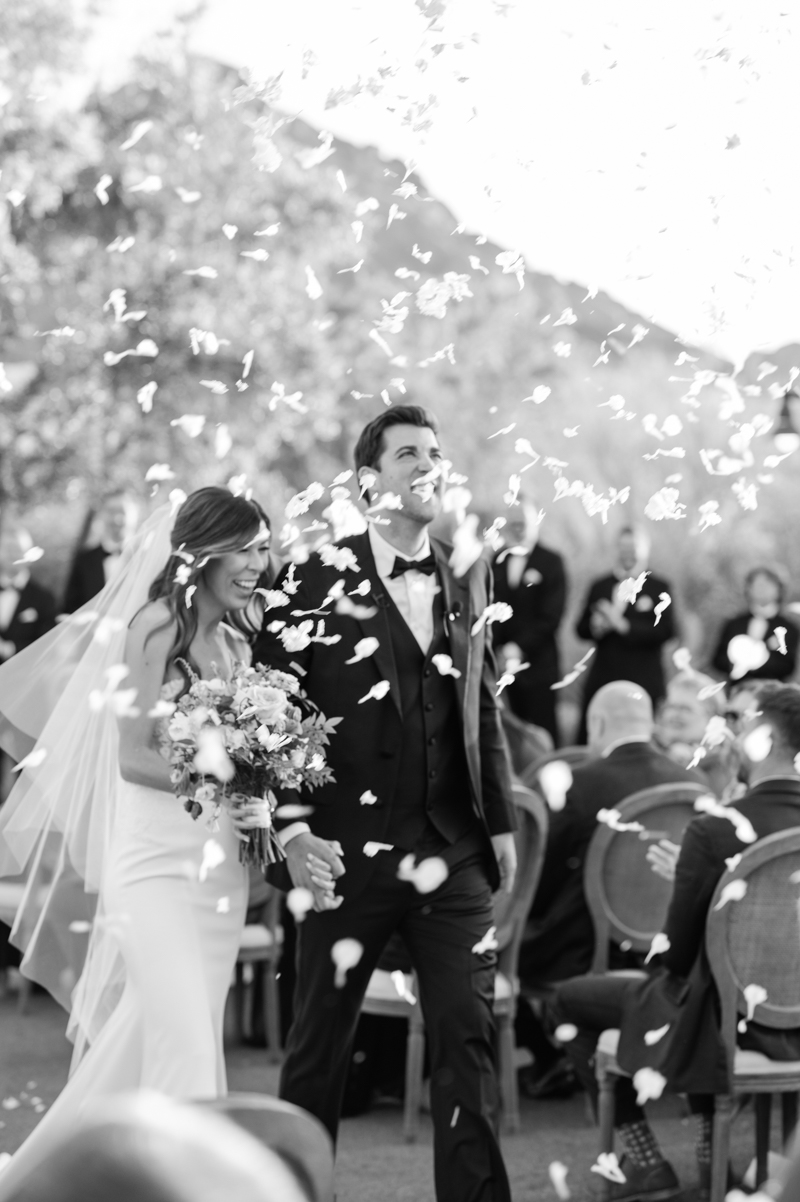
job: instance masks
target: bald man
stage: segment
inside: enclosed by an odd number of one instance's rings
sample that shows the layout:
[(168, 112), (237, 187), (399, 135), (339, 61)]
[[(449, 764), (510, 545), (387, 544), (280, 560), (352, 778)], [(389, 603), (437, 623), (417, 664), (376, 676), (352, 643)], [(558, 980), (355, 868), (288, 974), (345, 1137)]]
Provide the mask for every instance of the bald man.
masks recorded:
[(654, 725), (651, 699), (643, 687), (628, 681), (617, 681), (604, 685), (593, 697), (587, 713), (589, 748), (593, 758), (586, 764), (573, 769), (573, 779), (562, 810), (552, 813), (543, 872), (528, 922), (520, 963), (522, 981), (559, 981), (589, 971), (593, 955), (594, 937), (593, 926), (583, 892), (583, 869), (587, 848), (596, 826), (596, 815), (601, 808), (613, 808), (630, 793), (662, 783), (700, 779), (657, 750), (651, 743)]

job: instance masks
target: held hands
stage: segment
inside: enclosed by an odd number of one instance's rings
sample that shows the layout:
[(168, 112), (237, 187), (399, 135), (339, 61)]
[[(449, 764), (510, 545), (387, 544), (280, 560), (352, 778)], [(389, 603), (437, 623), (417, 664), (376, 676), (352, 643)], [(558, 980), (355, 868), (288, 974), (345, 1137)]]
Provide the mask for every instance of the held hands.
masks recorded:
[(646, 858), (654, 872), (670, 883), (674, 882), (677, 861), (680, 853), (680, 846), (666, 839), (662, 839), (656, 844), (651, 844), (647, 849)]
[(500, 872), (501, 883), (500, 888), (509, 894), (512, 892), (517, 868), (517, 858), (516, 847), (513, 832), (490, 836)]
[(314, 910), (319, 911), (337, 909), (344, 899), (334, 895), (335, 882), (345, 871), (342, 848), (338, 842), (322, 839), (308, 832), (296, 835), (285, 847), (287, 867), (294, 886), (310, 890), (314, 898)]

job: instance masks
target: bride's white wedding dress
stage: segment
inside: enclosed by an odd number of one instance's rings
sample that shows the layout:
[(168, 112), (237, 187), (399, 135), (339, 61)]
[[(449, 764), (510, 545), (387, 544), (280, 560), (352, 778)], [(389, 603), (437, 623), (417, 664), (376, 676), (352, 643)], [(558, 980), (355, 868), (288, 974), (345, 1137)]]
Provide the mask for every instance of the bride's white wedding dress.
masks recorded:
[[(124, 961), (124, 988), (118, 1004), (50, 1110), (0, 1175), (0, 1198), (53, 1145), (86, 1104), (130, 1089), (149, 1088), (182, 1099), (213, 1098), (227, 1092), (222, 1037), (225, 1002), (238, 952), (247, 904), (247, 869), (239, 863), (239, 843), (228, 816), (221, 813), (217, 830), (210, 830), (203, 817), (194, 821), (174, 794), (121, 781), (119, 787), (115, 821), (100, 894), (100, 909)], [(161, 695), (169, 698), (175, 690), (166, 684)]]

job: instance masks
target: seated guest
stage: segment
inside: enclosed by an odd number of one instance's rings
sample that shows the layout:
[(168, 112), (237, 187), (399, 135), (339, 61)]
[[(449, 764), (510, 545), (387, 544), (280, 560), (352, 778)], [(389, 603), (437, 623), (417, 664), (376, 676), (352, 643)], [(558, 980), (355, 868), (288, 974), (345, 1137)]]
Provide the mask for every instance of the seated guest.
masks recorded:
[(701, 696), (706, 689), (714, 687), (715, 682), (704, 674), (688, 669), (677, 673), (668, 684), (665, 698), (658, 710), (654, 733), (654, 743), (659, 749), (685, 767), (693, 758), (698, 747), (701, 743), (710, 719), (722, 714), (722, 701), (719, 693), (708, 696)]
[[(628, 795), (654, 785), (700, 779), (652, 746), (653, 720), (651, 700), (644, 688), (627, 680), (607, 684), (593, 696), (588, 713), (589, 747), (595, 758), (572, 770), (572, 781), (562, 808), (551, 813), (543, 871), (528, 921), (520, 952), (519, 971), (522, 986), (539, 991), (555, 983), (589, 971), (594, 953), (594, 928), (583, 890), (584, 862), (600, 808), (613, 808)], [(538, 1059), (535, 1079), (521, 1079), (521, 1086), (529, 1096), (545, 1096), (540, 1090), (560, 1087), (561, 1053), (539, 1042), (534, 1048), (526, 1015), (527, 1038), (521, 1021), (517, 1034)], [(630, 967), (631, 959), (614, 946), (611, 952), (612, 967)]]
[(555, 701), (556, 696), (551, 687), (561, 676), (556, 636), (565, 610), (567, 587), (563, 560), (561, 555), (538, 542), (540, 515), (530, 501), (521, 501), (503, 531), (506, 545), (493, 560), (494, 600), (511, 604), (513, 615), (508, 621), (493, 625), (495, 645), (501, 669), (508, 665), (528, 664), (507, 688), (504, 695), (513, 712), (524, 721), (547, 731), (557, 747), (558, 737)]
[[(703, 815), (692, 820), (685, 831), (675, 871), (673, 893), (665, 925), (668, 949), (653, 960), (650, 977), (586, 976), (564, 983), (557, 988), (556, 1006), (560, 1021), (575, 1025), (578, 1034), (566, 1044), (568, 1054), (592, 1098), (598, 1096), (592, 1060), (600, 1032), (608, 1028), (621, 1029), (618, 1062), (628, 1072), (656, 1065), (671, 1091), (688, 1093), (691, 1111), (698, 1117), (697, 1148), (701, 1193), (710, 1186), (711, 1140), (715, 1092), (727, 1092), (725, 1057), (717, 1025), (716, 994), (704, 954), (705, 922), (713, 893), (729, 858), (746, 850), (733, 823), (720, 816)], [(800, 825), (800, 778), (794, 764), (800, 749), (800, 687), (768, 684), (758, 693), (759, 712), (750, 718), (739, 741), (749, 777), (749, 790), (735, 808), (750, 821), (759, 839)], [(615, 1078), (615, 1127), (626, 1150), (620, 1167), (627, 1181), (610, 1185), (612, 1202), (629, 1199), (666, 1198), (681, 1191), (676, 1175), (661, 1152), (643, 1112), (630, 1077)], [(738, 1039), (740, 1046), (761, 1052), (775, 1060), (800, 1059), (800, 1029), (772, 1030), (751, 1021)], [(768, 726), (771, 746), (766, 757), (754, 762), (748, 756), (748, 733), (762, 724)], [(647, 1046), (644, 1035), (665, 1025), (667, 1029), (655, 1045)]]
[[(630, 680), (646, 689), (655, 707), (665, 693), (665, 681), (662, 657), (663, 645), (676, 635), (674, 595), (671, 584), (649, 571), (633, 603), (620, 596), (622, 582), (638, 577), (646, 570), (650, 545), (645, 531), (624, 527), (617, 536), (616, 562), (612, 571), (592, 582), (581, 616), (575, 628), (579, 638), (595, 642), (595, 652), (590, 661), (583, 694), (583, 708), (577, 743), (586, 742), (586, 716), (589, 702), (600, 687), (613, 680)], [(665, 595), (673, 601), (657, 615), (656, 610)]]
[[(760, 566), (752, 569), (745, 578), (745, 594), (747, 609), (729, 620), (723, 626), (712, 661), (712, 668), (730, 680), (789, 680), (795, 671), (800, 633), (794, 621), (781, 611), (786, 591), (786, 579), (784, 570), (777, 566)], [(754, 645), (744, 645), (744, 655), (731, 657), (732, 640), (746, 636)]]
[(33, 541), (27, 531), (20, 526), (6, 524), (0, 530), (0, 662), (4, 662), (17, 652), (28, 646), (55, 625), (55, 600), (50, 591), (32, 579), (28, 567), (20, 562), (33, 546)]
[(70, 570), (64, 598), (63, 611), (71, 614), (92, 599), (112, 579), (119, 562), (123, 545), (135, 530), (138, 519), (138, 509), (135, 501), (124, 490), (107, 493), (101, 502), (97, 514), (89, 514)]

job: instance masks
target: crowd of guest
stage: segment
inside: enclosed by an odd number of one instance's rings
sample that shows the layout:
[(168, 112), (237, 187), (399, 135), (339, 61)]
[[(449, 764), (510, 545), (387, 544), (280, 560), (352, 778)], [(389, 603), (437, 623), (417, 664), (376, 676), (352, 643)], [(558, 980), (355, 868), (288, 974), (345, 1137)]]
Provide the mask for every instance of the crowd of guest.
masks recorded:
[[(532, 1065), (520, 1072), (521, 1091), (534, 1098), (564, 1096), (581, 1087), (596, 1094), (591, 1060), (599, 1031), (624, 1024), (637, 978), (590, 976), (596, 937), (584, 890), (584, 866), (600, 810), (612, 810), (634, 792), (667, 783), (699, 782), (723, 803), (735, 803), (751, 819), (759, 837), (800, 823), (800, 782), (793, 762), (800, 749), (800, 689), (784, 685), (795, 673), (800, 631), (785, 611), (788, 583), (781, 567), (756, 565), (744, 579), (745, 609), (724, 622), (704, 673), (686, 664), (668, 677), (664, 649), (679, 633), (671, 582), (648, 570), (649, 545), (643, 532), (627, 527), (618, 532), (612, 569), (591, 583), (574, 629), (590, 646), (574, 743), (585, 747), (582, 761), (573, 763), (567, 795), (551, 810), (543, 868), (528, 919), (519, 959), (521, 988), (516, 1021), (517, 1043), (531, 1052)], [(523, 500), (506, 523), (503, 548), (493, 555), (494, 600), (510, 604), (513, 616), (493, 627), (499, 667), (508, 677), (502, 701), (515, 769), (564, 742), (557, 702), (564, 669), (557, 643), (567, 604), (567, 573), (562, 555), (539, 540), (540, 514)], [(0, 661), (9, 658), (51, 628), (59, 613), (70, 614), (91, 600), (112, 578), (139, 515), (136, 501), (124, 492), (111, 492), (88, 515), (79, 537), (60, 602), (30, 574), (32, 539), (22, 524), (6, 520), (0, 528)], [(677, 883), (667, 925), (672, 950), (655, 960), (655, 974), (689, 976), (698, 958), (706, 909), (725, 862), (734, 852), (732, 825), (709, 817), (691, 823), (680, 846), (663, 838), (647, 851), (653, 872)], [(617, 1202), (636, 1197), (666, 1197), (678, 1187), (625, 1077), (619, 1079), (616, 1122), (626, 1149), (628, 1186), (611, 1190)], [(349, 1091), (351, 1113), (367, 1106), (372, 1089), (401, 1074), (405, 1039), (380, 1040), (366, 1022), (358, 1034)], [(697, 1117), (701, 1186), (708, 1188), (713, 1083), (690, 1092), (690, 1105)], [(773, 745), (763, 764), (748, 763), (740, 738), (756, 708), (769, 719)], [(800, 1032), (786, 1032), (778, 1050), (750, 1024), (749, 1043), (779, 1057), (800, 1056)], [(609, 948), (609, 969), (642, 970), (642, 957), (614, 945)], [(285, 1026), (291, 1014), (291, 967), (286, 962), (281, 991)], [(574, 1023), (579, 1035), (565, 1048), (553, 1036), (558, 1022)], [(393, 943), (383, 961), (390, 969), (406, 967), (403, 947)], [(290, 917), (286, 914), (287, 958), (293, 943)]]

